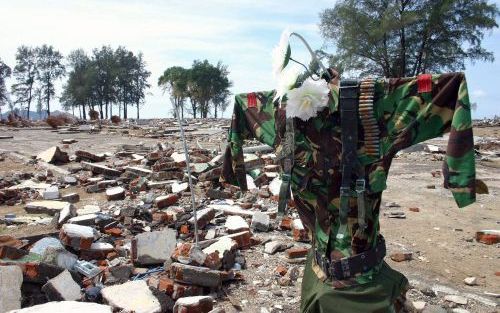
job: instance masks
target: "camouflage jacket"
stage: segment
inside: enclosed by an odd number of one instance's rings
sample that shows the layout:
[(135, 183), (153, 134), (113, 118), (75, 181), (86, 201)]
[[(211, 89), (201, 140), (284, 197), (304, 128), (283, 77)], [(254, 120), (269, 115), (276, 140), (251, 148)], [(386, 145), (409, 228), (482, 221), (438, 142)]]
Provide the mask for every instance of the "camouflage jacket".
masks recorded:
[[(374, 84), (373, 112), (379, 132), (379, 150), (376, 156), (367, 152), (362, 120), (358, 132), (358, 159), (364, 170), (367, 190), (365, 219), (367, 227), (359, 229), (357, 203), (355, 198), (349, 199), (348, 228), (347, 235), (340, 239), (336, 236), (339, 228), (340, 187), (342, 175), (340, 168), (342, 150), (338, 82), (330, 82), (331, 93), (328, 107), (306, 122), (295, 119), (295, 144), (291, 186), (294, 200), (302, 221), (311, 233), (315, 249), (325, 254), (330, 251), (329, 259), (334, 260), (358, 254), (375, 246), (379, 232), (379, 217), (382, 191), (386, 188), (387, 175), (393, 158), (398, 151), (426, 140), (450, 133), (443, 170), (445, 188), (450, 189), (459, 207), (463, 207), (475, 201), (475, 162), (470, 105), (465, 77), (463, 72), (428, 76), (427, 87), (421, 88), (421, 77), (405, 78), (377, 79)], [(285, 113), (273, 99), (275, 91), (238, 94), (236, 97), (221, 181), (237, 185), (246, 190), (246, 183), (242, 149), (244, 139), (254, 138), (279, 150), (285, 130)], [(380, 267), (375, 268), (352, 279), (332, 282), (334, 288), (369, 282)], [(317, 267), (314, 272), (321, 278), (326, 278)]]

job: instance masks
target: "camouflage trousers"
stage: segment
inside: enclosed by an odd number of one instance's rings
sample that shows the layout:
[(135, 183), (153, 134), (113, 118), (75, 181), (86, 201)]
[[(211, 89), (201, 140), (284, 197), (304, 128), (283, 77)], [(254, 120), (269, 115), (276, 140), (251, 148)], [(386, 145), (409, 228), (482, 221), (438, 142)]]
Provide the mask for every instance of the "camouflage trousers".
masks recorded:
[(404, 275), (392, 269), (384, 262), (380, 273), (370, 283), (337, 289), (332, 288), (328, 281), (324, 282), (319, 279), (312, 269), (312, 258), (310, 253), (306, 266), (302, 283), (301, 302), (300, 313), (402, 313), (407, 312), (404, 307), (405, 299), (405, 295), (409, 285), (408, 281)]

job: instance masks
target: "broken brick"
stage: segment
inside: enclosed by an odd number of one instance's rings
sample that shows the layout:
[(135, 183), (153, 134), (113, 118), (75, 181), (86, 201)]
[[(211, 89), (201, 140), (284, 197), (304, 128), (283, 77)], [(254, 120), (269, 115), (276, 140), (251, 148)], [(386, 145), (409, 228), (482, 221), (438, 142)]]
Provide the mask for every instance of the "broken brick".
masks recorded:
[(298, 258), (302, 258), (307, 256), (309, 250), (307, 248), (301, 247), (296, 247), (288, 249), (285, 251), (287, 258), (293, 259)]
[(175, 304), (173, 310), (174, 313), (207, 313), (213, 309), (213, 298), (209, 296), (196, 296), (192, 297), (186, 297), (178, 299)]
[(178, 201), (179, 197), (178, 195), (174, 194), (171, 194), (162, 196), (156, 198), (154, 202), (155, 202), (156, 206), (160, 209), (170, 206), (174, 204)]

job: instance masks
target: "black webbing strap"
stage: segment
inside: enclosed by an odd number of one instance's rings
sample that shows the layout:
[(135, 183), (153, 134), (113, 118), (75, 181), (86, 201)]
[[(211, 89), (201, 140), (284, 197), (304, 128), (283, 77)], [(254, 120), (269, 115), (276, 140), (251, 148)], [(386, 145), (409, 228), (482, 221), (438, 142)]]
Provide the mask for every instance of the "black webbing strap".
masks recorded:
[(371, 249), (356, 255), (350, 257), (346, 257), (333, 262), (323, 256), (323, 254), (315, 250), (314, 253), (316, 263), (329, 278), (333, 278), (337, 280), (345, 280), (355, 276), (357, 274), (366, 272), (370, 270), (381, 263), (386, 254), (386, 247), (384, 238), (380, 235), (377, 240), (376, 246)]
[(342, 186), (351, 189), (352, 177), (352, 172), (357, 166), (357, 152), (358, 130), (358, 110), (359, 86), (358, 82), (349, 80), (350, 81), (341, 81), (340, 92), (340, 97), (341, 129), (342, 151), (342, 169), (343, 173), (342, 178)]
[(340, 92), (339, 101), (341, 120), (342, 160), (341, 158), (342, 180), (340, 191), (340, 208), (339, 212), (340, 224), (337, 237), (341, 237), (345, 236), (347, 229), (347, 217), (349, 210), (349, 199), (352, 189), (352, 178), (353, 172), (358, 166), (357, 152), (358, 132), (358, 109), (359, 87), (359, 82), (355, 80), (343, 80), (340, 84)]

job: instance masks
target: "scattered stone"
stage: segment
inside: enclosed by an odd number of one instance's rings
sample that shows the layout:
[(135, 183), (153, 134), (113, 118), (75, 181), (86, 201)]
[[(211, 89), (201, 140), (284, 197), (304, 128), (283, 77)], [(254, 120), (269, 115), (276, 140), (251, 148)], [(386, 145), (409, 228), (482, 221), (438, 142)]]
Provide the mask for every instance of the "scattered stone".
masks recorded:
[(463, 297), (464, 296), (454, 295), (446, 295), (444, 298), (445, 301), (451, 302), (462, 305), (466, 305), (468, 302), (467, 298)]
[(158, 208), (161, 209), (165, 208), (174, 204), (178, 201), (179, 197), (178, 195), (174, 194), (168, 194), (170, 195), (166, 195), (158, 197), (154, 200), (155, 203)]
[[(206, 208), (198, 211), (197, 212), (197, 225), (199, 229), (203, 229), (205, 226), (209, 224), (211, 220), (215, 217), (215, 210), (209, 207)], [(194, 225), (194, 217), (190, 218), (188, 222), (192, 225)]]
[(100, 207), (97, 205), (86, 205), (82, 208), (78, 210), (77, 211), (78, 215), (82, 215), (95, 214), (102, 212), (101, 211)]
[(396, 211), (392, 212), (384, 212), (384, 216), (385, 216), (389, 218), (404, 219), (406, 218), (406, 214), (404, 212), (400, 211)]
[(209, 296), (195, 296), (193, 297), (189, 297), (179, 298), (176, 302), (173, 309), (173, 313), (206, 313), (210, 312), (213, 308), (213, 298)]
[(265, 244), (264, 251), (265, 253), (269, 254), (273, 254), (281, 250), (283, 250), (287, 247), (282, 242), (275, 240), (276, 241), (271, 241)]
[(67, 206), (72, 206), (70, 203), (61, 201), (47, 200), (41, 200), (39, 201), (35, 201), (27, 203), (24, 208), (27, 213), (34, 214), (43, 214), (54, 215), (58, 213), (62, 210)]
[(81, 298), (80, 287), (73, 279), (69, 271), (67, 269), (54, 278), (50, 279), (42, 288), (42, 290), (46, 295), (49, 301), (69, 301), (78, 300)]
[(228, 216), (226, 220), (225, 225), (226, 228), (228, 233), (235, 233), (243, 231), (249, 230), (249, 226), (247, 222), (240, 216)]
[(122, 173), (121, 171), (113, 169), (103, 165), (86, 162), (81, 162), (81, 164), (84, 169), (92, 171), (95, 174), (101, 174), (105, 176), (106, 177), (117, 177), (121, 175)]
[(41, 255), (43, 255), (48, 248), (50, 247), (55, 248), (59, 248), (63, 249), (64, 248), (60, 241), (56, 238), (50, 237), (45, 237), (35, 242), (29, 251), (31, 253), (35, 253)]
[(410, 252), (395, 252), (390, 255), (390, 257), (393, 261), (398, 262), (408, 261), (412, 260), (412, 253)]
[(76, 203), (80, 201), (80, 197), (78, 193), (70, 193), (61, 196), (61, 200), (67, 202), (72, 203)]
[(215, 252), (219, 253), (218, 254), (218, 258), (222, 261), (222, 267), (227, 270), (232, 268), (235, 262), (236, 252), (238, 247), (238, 243), (234, 240), (228, 237), (223, 237), (213, 244), (202, 250), (205, 254), (209, 255)]
[(270, 217), (269, 215), (259, 211), (253, 215), (252, 220), (251, 227), (256, 230), (259, 231), (265, 232), (269, 231), (270, 221)]
[(414, 301), (413, 300), (412, 305), (416, 312), (422, 312), (426, 306), (427, 303), (424, 301)]
[(221, 285), (223, 280), (223, 272), (202, 267), (195, 266), (178, 263), (174, 263), (169, 267), (170, 278), (182, 283), (191, 284), (207, 287), (217, 287)]
[(105, 156), (99, 155), (94, 154), (86, 151), (78, 150), (74, 152), (77, 157), (77, 161), (82, 161), (80, 160), (91, 162), (101, 162), (105, 160)]
[(65, 184), (73, 185), (77, 185), (78, 181), (75, 177), (71, 176), (65, 176), (64, 179), (63, 178)]
[(169, 259), (176, 246), (176, 231), (172, 229), (166, 228), (164, 229), (165, 230), (138, 234), (132, 241), (132, 260), (136, 263), (144, 265), (157, 264), (162, 264), (168, 259)]
[(123, 199), (125, 198), (125, 189), (122, 187), (113, 187), (106, 190), (106, 197), (108, 201), (124, 200)]
[(303, 225), (301, 220), (299, 219), (294, 219), (292, 223), (292, 232), (294, 240), (300, 242), (308, 242), (310, 241), (308, 232), (307, 231)]
[(129, 312), (142, 313), (157, 313), (162, 312), (161, 304), (157, 298), (153, 294), (144, 280), (137, 280), (135, 281), (130, 281), (124, 284), (111, 286), (103, 288), (101, 292), (104, 301), (116, 310), (121, 310)]
[(178, 193), (183, 192), (189, 189), (189, 184), (187, 182), (178, 184), (180, 183), (174, 182), (171, 187), (173, 193)]
[(69, 161), (69, 157), (67, 153), (60, 150), (58, 146), (54, 146), (38, 154), (36, 158), (48, 163), (54, 163), (52, 164), (61, 163), (68, 163)]
[(44, 200), (52, 200), (57, 199), (60, 197), (59, 190), (57, 186), (51, 186), (47, 188), (44, 190), (43, 195)]
[(55, 301), (33, 306), (18, 310), (11, 311), (8, 313), (49, 313), (60, 312), (83, 313), (113, 313), (112, 309), (110, 306), (87, 302), (65, 301), (59, 302)]
[(455, 308), (450, 312), (455, 313), (471, 313), (468, 310), (460, 308)]
[(408, 211), (415, 212), (420, 212), (420, 209), (417, 207), (412, 207), (408, 209), (410, 210)]
[(88, 250), (97, 236), (95, 231), (92, 227), (84, 226), (73, 224), (64, 224), (61, 229), (59, 234), (59, 238), (63, 244), (71, 247), (77, 250)]
[(23, 274), (21, 268), (18, 266), (12, 265), (14, 266), (0, 266), (0, 312), (7, 312), (11, 310), (16, 310), (21, 308), (21, 286), (23, 282)]
[(477, 285), (477, 278), (475, 277), (468, 277), (464, 279), (464, 283), (467, 285), (472, 286)]

